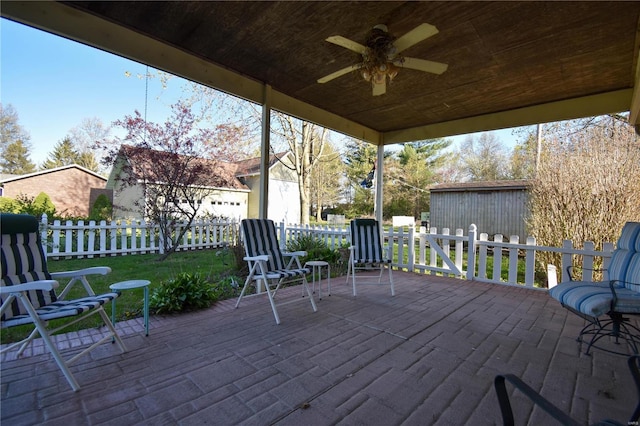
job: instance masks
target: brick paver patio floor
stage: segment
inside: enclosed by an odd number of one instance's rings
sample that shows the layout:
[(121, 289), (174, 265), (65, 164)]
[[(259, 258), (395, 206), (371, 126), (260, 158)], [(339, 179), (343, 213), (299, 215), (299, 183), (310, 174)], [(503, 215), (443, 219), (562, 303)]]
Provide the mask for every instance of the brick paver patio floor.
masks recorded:
[[(120, 355), (116, 345), (106, 344), (71, 367), (82, 389), (74, 394), (49, 354), (42, 354), (37, 345), (20, 359), (5, 354), (1, 368), (1, 419), (3, 425), (54, 424), (59, 425), (167, 425), (236, 424), (259, 425), (488, 425), (502, 423), (492, 381), (498, 373), (514, 373), (585, 425), (609, 417), (625, 423), (637, 402), (636, 390), (627, 369), (626, 358), (595, 350), (591, 357), (581, 353), (575, 338), (584, 322), (559, 306), (545, 292), (395, 271), (396, 296), (391, 298), (388, 287), (361, 286), (355, 299), (341, 277), (332, 279), (332, 295), (317, 301), (318, 313), (313, 313), (307, 299), (280, 307), (281, 325), (276, 325), (266, 297), (245, 298), (239, 309), (234, 309), (235, 300), (220, 302), (208, 310), (183, 315), (151, 317), (151, 335), (145, 338), (140, 319), (118, 324), (129, 352)], [(516, 392), (513, 401), (518, 424), (549, 424), (553, 421)], [(79, 344), (86, 344), (86, 333), (75, 333), (58, 338), (68, 354)], [(290, 287), (279, 292), (279, 300), (300, 298), (301, 287)]]

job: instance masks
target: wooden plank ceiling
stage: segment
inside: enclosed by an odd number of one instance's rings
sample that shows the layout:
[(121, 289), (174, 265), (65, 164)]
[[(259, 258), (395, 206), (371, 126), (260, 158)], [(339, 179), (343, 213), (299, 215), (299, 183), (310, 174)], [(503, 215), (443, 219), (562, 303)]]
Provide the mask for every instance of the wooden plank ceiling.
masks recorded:
[[(420, 2), (408, 1), (354, 2), (209, 2), (187, 1), (142, 2), (82, 1), (57, 3), (3, 2), (2, 15), (151, 65), (258, 102), (269, 101), (273, 107), (373, 143), (391, 143), (630, 110), (635, 122), (638, 108), (632, 106), (637, 91), (638, 29), (640, 2)], [(450, 64), (441, 76), (402, 68), (383, 96), (372, 96), (370, 86), (355, 71), (322, 85), (317, 79), (359, 61), (358, 54), (325, 41), (328, 36), (340, 35), (362, 44), (372, 26), (385, 23), (392, 34), (398, 37), (424, 22), (437, 26), (439, 33), (405, 50), (404, 55)]]

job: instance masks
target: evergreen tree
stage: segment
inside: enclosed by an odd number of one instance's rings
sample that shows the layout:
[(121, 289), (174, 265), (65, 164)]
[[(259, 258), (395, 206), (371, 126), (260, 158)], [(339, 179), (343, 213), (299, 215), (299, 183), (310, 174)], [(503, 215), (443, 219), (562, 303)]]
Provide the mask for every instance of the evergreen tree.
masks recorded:
[(0, 160), (0, 167), (3, 173), (15, 174), (18, 175), (31, 173), (36, 171), (36, 166), (29, 158), (29, 154), (28, 149), (22, 141), (18, 140), (9, 144), (3, 149), (2, 156)]
[(391, 163), (385, 173), (385, 175), (393, 185), (385, 186), (384, 209), (385, 216), (402, 215), (408, 215), (420, 218), (420, 212), (429, 211), (430, 205), (430, 198), (429, 187), (437, 181), (438, 175), (437, 171), (443, 164), (447, 156), (441, 152), (451, 145), (451, 141), (444, 139), (434, 139), (403, 144), (403, 149), (397, 153), (397, 160)]
[(77, 164), (87, 169), (95, 172), (99, 171), (100, 166), (93, 152), (91, 151), (84, 151), (79, 153), (76, 160), (76, 164)]
[(79, 157), (80, 155), (73, 145), (70, 139), (67, 137), (55, 144), (54, 150), (48, 154), (47, 158), (41, 166), (41, 170), (49, 169), (78, 163)]

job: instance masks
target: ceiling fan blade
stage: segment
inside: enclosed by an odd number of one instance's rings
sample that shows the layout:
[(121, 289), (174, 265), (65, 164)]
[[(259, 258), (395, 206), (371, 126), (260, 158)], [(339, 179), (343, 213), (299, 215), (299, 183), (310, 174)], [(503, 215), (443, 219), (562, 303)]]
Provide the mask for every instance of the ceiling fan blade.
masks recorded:
[(328, 75), (317, 80), (318, 83), (325, 83), (341, 76), (347, 74), (352, 71), (359, 69), (361, 66), (360, 64), (356, 64), (344, 68), (337, 71)]
[(393, 43), (397, 50), (397, 53), (401, 52), (417, 43), (426, 39), (438, 33), (438, 29), (434, 26), (426, 23), (423, 23), (407, 33), (400, 37)]
[(337, 45), (353, 51), (359, 54), (364, 54), (366, 49), (364, 45), (361, 44), (341, 36), (337, 35), (335, 36), (331, 36), (326, 39), (326, 41)]
[(441, 74), (447, 70), (448, 64), (415, 58), (405, 57), (402, 61), (394, 62), (395, 66), (402, 67), (427, 72), (435, 74)]
[(386, 93), (386, 76), (385, 79), (381, 82), (383, 83), (376, 83), (372, 84), (372, 95), (374, 96), (378, 96)]

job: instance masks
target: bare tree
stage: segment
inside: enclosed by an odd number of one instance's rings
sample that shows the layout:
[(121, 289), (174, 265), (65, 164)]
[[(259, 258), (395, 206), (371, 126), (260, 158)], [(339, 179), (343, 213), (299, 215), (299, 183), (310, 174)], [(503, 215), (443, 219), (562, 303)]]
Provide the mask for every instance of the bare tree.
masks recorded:
[(272, 131), (285, 140), (290, 150), (293, 154), (293, 166), (281, 161), (284, 166), (294, 170), (298, 178), (298, 185), (300, 196), (300, 201), (301, 215), (300, 220), (302, 224), (308, 224), (311, 202), (311, 179), (313, 170), (318, 164), (323, 155), (325, 145), (327, 142), (327, 136), (328, 130), (309, 122), (299, 120), (291, 116), (281, 113), (274, 113), (277, 122), (277, 126), (272, 126)]
[[(527, 222), (529, 233), (537, 238), (538, 244), (548, 246), (561, 246), (564, 239), (569, 239), (577, 242), (594, 241), (598, 246), (605, 241), (615, 242), (626, 220), (640, 220), (640, 141), (633, 127), (618, 119), (610, 117), (600, 117), (587, 122), (583, 120), (556, 124), (545, 136), (539, 169), (531, 191), (531, 215)], [(543, 264), (560, 262), (557, 256), (541, 253), (537, 259)]]
[(467, 179), (474, 181), (487, 181), (504, 179), (508, 178), (508, 164), (507, 155), (504, 147), (496, 136), (490, 133), (482, 133), (479, 137), (469, 136), (465, 139), (461, 146), (459, 155), (462, 166)]
[(330, 142), (324, 147), (325, 154), (320, 157), (316, 167), (313, 168), (311, 175), (311, 197), (315, 206), (316, 221), (321, 221), (321, 215), (324, 207), (333, 206), (337, 204), (340, 197), (341, 181), (344, 177), (344, 167), (338, 151)]

